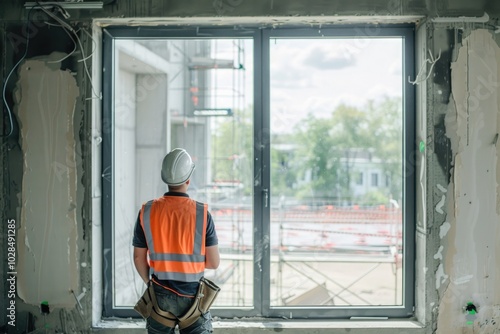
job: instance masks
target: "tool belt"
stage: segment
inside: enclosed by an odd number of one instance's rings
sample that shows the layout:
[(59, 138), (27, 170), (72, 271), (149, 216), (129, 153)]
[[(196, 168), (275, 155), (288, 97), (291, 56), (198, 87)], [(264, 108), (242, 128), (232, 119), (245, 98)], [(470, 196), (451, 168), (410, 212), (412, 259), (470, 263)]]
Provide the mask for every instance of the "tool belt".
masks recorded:
[(208, 311), (215, 300), (220, 290), (220, 289), (215, 283), (203, 277), (201, 277), (199, 287), (193, 303), (186, 313), (182, 316), (178, 317), (168, 311), (164, 311), (159, 308), (156, 297), (154, 292), (153, 283), (150, 281), (146, 290), (143, 295), (136, 304), (134, 308), (144, 319), (151, 318), (168, 327), (173, 328), (178, 324), (180, 329), (188, 327), (198, 320), (200, 316)]

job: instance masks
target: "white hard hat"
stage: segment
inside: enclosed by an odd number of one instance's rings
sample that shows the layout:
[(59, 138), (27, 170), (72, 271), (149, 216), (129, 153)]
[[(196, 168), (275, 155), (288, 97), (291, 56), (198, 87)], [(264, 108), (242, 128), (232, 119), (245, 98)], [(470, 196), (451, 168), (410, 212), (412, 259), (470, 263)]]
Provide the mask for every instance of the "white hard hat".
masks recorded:
[(167, 185), (176, 186), (180, 185), (188, 181), (192, 174), (195, 168), (195, 166), (189, 154), (183, 149), (179, 148), (175, 148), (165, 156), (163, 160), (162, 167), (161, 175), (162, 179)]

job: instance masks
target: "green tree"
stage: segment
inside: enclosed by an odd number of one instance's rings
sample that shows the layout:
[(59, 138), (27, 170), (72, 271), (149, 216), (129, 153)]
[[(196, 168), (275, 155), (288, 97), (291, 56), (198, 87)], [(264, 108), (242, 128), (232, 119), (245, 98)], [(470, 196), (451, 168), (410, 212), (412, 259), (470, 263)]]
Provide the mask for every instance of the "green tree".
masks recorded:
[(370, 100), (365, 107), (369, 116), (368, 120), (371, 137), (371, 147), (374, 151), (374, 155), (382, 161), (382, 166), (384, 173), (389, 179), (389, 189), (392, 199), (401, 200), (402, 186), (403, 139), (402, 135), (403, 127), (402, 102), (400, 98), (389, 98), (387, 97), (377, 104)]
[(340, 180), (340, 156), (334, 145), (334, 139), (331, 134), (333, 123), (332, 119), (325, 119), (317, 118), (313, 115), (309, 115), (306, 121), (301, 124), (296, 130), (297, 158), (296, 164), (300, 173), (304, 177), (304, 181), (297, 192), (300, 197), (333, 197), (338, 190), (331, 185), (338, 185)]
[(352, 170), (359, 154), (364, 150), (369, 147), (371, 143), (370, 136), (370, 131), (369, 118), (366, 111), (342, 104), (332, 113), (332, 123), (333, 127), (331, 133), (333, 144), (342, 162), (339, 166), (338, 174), (342, 176), (339, 181), (339, 185), (341, 189), (341, 196), (349, 200), (352, 198), (351, 183)]
[(302, 197), (324, 197), (342, 199), (349, 201), (353, 200), (352, 185), (351, 179), (356, 171), (355, 166), (358, 159), (362, 157), (372, 159), (379, 163), (384, 174), (389, 177), (390, 196), (399, 200), (401, 193), (402, 159), (402, 124), (401, 99), (395, 98), (386, 98), (379, 102), (370, 101), (361, 108), (352, 107), (344, 104), (340, 105), (334, 110), (329, 118), (318, 118), (311, 114), (307, 119), (295, 129), (294, 141), (297, 147), (294, 165), (298, 167), (298, 178), (304, 178), (296, 194)]
[[(296, 196), (300, 198), (326, 198), (353, 201), (352, 181), (355, 173), (359, 173), (356, 169), (356, 162), (359, 158), (369, 156), (378, 163), (384, 174), (389, 177), (389, 190), (377, 190), (377, 196), (373, 197), (381, 201), (384, 195), (399, 200), (402, 192), (402, 121), (401, 98), (386, 98), (378, 102), (370, 101), (360, 108), (341, 104), (326, 118), (320, 118), (311, 114), (295, 128), (293, 134), (277, 135), (271, 138), (271, 178), (274, 195)], [(235, 110), (233, 117), (219, 118), (212, 132), (211, 151), (213, 159), (212, 172), (213, 180), (240, 181), (244, 183), (244, 194), (251, 195), (253, 187), (253, 149), (254, 141), (253, 130), (252, 107), (244, 110)]]

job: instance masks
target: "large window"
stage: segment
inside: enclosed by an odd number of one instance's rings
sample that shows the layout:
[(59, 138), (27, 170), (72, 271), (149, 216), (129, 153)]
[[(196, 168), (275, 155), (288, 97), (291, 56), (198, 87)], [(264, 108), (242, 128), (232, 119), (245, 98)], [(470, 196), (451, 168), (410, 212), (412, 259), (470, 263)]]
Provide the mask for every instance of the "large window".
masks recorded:
[[(107, 316), (136, 316), (132, 308), (145, 286), (134, 270), (131, 241), (134, 226), (141, 204), (167, 191), (160, 178), (161, 160), (174, 147), (184, 147), (197, 163), (188, 194), (193, 198), (208, 203), (216, 225), (222, 262), (219, 269), (205, 272), (223, 289), (211, 312), (222, 317), (258, 316), (296, 318), (326, 318), (360, 316), (407, 316), (412, 314), (414, 245), (413, 168), (408, 165), (414, 144), (413, 93), (407, 78), (412, 77), (413, 31), (411, 27), (367, 27), (350, 28), (335, 27), (316, 29), (286, 28), (273, 29), (149, 28), (107, 28), (104, 41), (103, 141), (104, 295), (104, 311)], [(363, 175), (370, 176), (370, 182), (363, 182)], [(379, 182), (378, 175), (384, 175), (385, 182)]]

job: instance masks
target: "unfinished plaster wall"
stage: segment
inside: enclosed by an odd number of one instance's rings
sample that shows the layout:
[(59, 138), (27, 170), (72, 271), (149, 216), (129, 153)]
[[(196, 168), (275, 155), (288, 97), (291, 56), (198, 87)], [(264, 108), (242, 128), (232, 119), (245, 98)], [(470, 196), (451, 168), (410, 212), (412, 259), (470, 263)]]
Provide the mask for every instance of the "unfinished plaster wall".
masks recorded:
[(18, 232), (17, 283), (19, 297), (29, 304), (38, 305), (43, 301), (48, 301), (51, 305), (61, 307), (73, 307), (76, 301), (73, 293), (79, 292), (78, 285), (79, 270), (78, 259), (78, 236), (76, 216), (76, 170), (70, 167), (75, 166), (75, 142), (72, 123), (76, 99), (79, 94), (75, 79), (70, 72), (59, 70), (57, 60), (65, 55), (56, 54), (44, 59), (29, 60), (20, 66), (18, 88), (16, 92), (17, 112), (19, 119), (23, 158), (23, 186), (21, 195), (21, 218)]
[[(450, 138), (454, 160), (451, 182), (447, 188), (441, 190), (448, 199), (446, 220), (440, 227), (441, 244), (434, 257), (440, 263), (435, 278), (435, 287), (440, 293), (437, 327), (438, 333), (457, 333), (467, 328), (479, 333), (497, 333), (500, 326), (500, 291), (498, 283), (500, 278), (500, 212), (498, 186), (500, 178), (499, 154), (500, 144), (498, 140), (500, 129), (500, 49), (495, 41), (491, 30), (479, 29), (473, 31), (463, 40), (456, 59), (451, 66), (451, 87), (452, 93), (446, 116), (446, 135)], [(479, 308), (476, 315), (467, 314), (463, 309), (469, 301)]]

